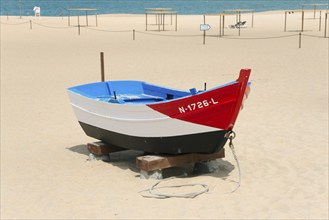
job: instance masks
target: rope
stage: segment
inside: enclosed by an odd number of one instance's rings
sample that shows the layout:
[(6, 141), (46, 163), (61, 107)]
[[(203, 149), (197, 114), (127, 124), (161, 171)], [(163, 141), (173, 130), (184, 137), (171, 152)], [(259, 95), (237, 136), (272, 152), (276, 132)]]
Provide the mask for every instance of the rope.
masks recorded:
[(10, 25), (20, 25), (29, 23), (29, 21), (24, 21), (26, 22), (16, 23), (10, 23), (0, 22), (1, 24)]
[(31, 20), (32, 23), (43, 27), (57, 29), (64, 29), (75, 28), (73, 27), (59, 27), (49, 26), (38, 23), (36, 23), (36, 22)]
[[(253, 37), (255, 38), (235, 37), (222, 36), (214, 35), (206, 35), (206, 37), (220, 37), (221, 39), (236, 40), (262, 40), (273, 39), (286, 38), (300, 35), (298, 34), (292, 34), (290, 35), (279, 36), (267, 37)], [(178, 35), (160, 34), (138, 31), (135, 30), (135, 33), (139, 33), (141, 34), (158, 36), (167, 37), (200, 37), (203, 36), (199, 34), (195, 35)], [(95, 31), (104, 32), (110, 32), (115, 33), (115, 32), (119, 33), (128, 32), (132, 32), (132, 30), (119, 30), (121, 31), (105, 30), (97, 29), (85, 26), (80, 26), (80, 27)], [(56, 27), (44, 25), (41, 24), (31, 20), (32, 23), (43, 27), (50, 28), (58, 29), (62, 29), (75, 28), (73, 27)], [(20, 25), (29, 23), (30, 21), (25, 21), (27, 22), (16, 23), (12, 23), (0, 22), (1, 24), (8, 25)], [(323, 38), (322, 36), (310, 35), (302, 33), (303, 36), (318, 38)]]
[(230, 132), (226, 133), (225, 138), (226, 136), (229, 140), (229, 146), (231, 150), (237, 165), (238, 171), (238, 180), (236, 188), (235, 188), (229, 193), (232, 193), (236, 191), (240, 186), (241, 178), (241, 172), (239, 162), (235, 152), (235, 149), (233, 144), (233, 140), (236, 136), (235, 132), (233, 131), (228, 131)]
[[(294, 34), (290, 35), (279, 36), (267, 37), (261, 37), (249, 38), (239, 37), (235, 37), (221, 36), (222, 39), (237, 40), (262, 40), (273, 39), (286, 38), (300, 35), (298, 34)], [(220, 37), (217, 35), (207, 35), (207, 37)]]
[[(148, 198), (166, 199), (167, 198), (194, 198), (197, 196), (209, 191), (209, 187), (205, 184), (186, 184), (176, 185), (162, 186), (158, 186), (161, 182), (166, 181), (177, 177), (172, 177), (170, 178), (169, 178), (159, 181), (155, 184), (149, 189), (143, 190), (139, 192), (139, 193), (148, 191), (147, 192), (151, 195), (145, 195), (141, 194), (143, 197)], [(185, 187), (188, 186), (200, 186), (204, 188), (204, 189), (198, 192), (194, 192), (182, 194), (164, 194), (153, 192), (156, 190), (166, 188), (174, 188)]]
[(97, 29), (85, 26), (81, 26), (79, 27), (83, 27), (87, 29), (101, 32), (132, 32), (132, 30), (123, 30), (119, 31), (107, 30)]
[[(163, 182), (177, 177), (173, 177), (162, 180), (161, 180), (156, 183), (150, 188), (139, 192), (142, 196), (146, 198), (155, 198), (159, 199), (174, 198), (194, 198), (199, 195), (200, 195), (209, 191), (209, 189), (208, 185), (204, 184), (184, 184), (176, 185), (162, 186), (158, 186), (158, 185)], [(166, 194), (158, 193), (154, 192), (155, 190), (167, 188), (174, 188), (184, 187), (188, 186), (200, 186), (204, 189), (198, 192), (194, 192), (182, 194)], [(234, 192), (240, 187), (241, 177), (241, 172), (239, 162), (235, 152), (235, 149), (233, 144), (233, 140), (236, 136), (235, 132), (231, 131), (229, 131), (229, 132), (225, 134), (225, 138), (229, 139), (229, 146), (232, 151), (232, 153), (236, 162), (238, 169), (238, 179), (237, 186), (232, 190), (228, 193), (232, 193)], [(145, 195), (140, 193), (148, 191), (149, 195)]]
[(325, 38), (322, 36), (310, 35), (302, 33), (302, 36), (312, 37), (319, 38)]
[(134, 31), (137, 33), (139, 33), (147, 35), (161, 36), (166, 37), (200, 37), (203, 36), (199, 34), (197, 35), (174, 35), (158, 34), (153, 33), (138, 31)]

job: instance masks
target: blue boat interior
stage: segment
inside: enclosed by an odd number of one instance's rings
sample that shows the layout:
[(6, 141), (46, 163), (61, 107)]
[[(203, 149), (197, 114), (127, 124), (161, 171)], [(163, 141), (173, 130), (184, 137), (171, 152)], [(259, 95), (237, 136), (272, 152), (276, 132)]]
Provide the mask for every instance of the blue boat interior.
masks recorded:
[(144, 82), (138, 81), (110, 81), (106, 82), (101, 82), (93, 83), (72, 87), (67, 90), (69, 90), (84, 96), (101, 101), (121, 104), (125, 103), (138, 104), (136, 103), (144, 104), (157, 102), (170, 100), (179, 98), (191, 95), (191, 92), (177, 90), (155, 85)]
[[(188, 96), (197, 94), (205, 90), (198, 90), (198, 91), (194, 88), (192, 88), (188, 91), (178, 90), (160, 86), (140, 81), (108, 81), (106, 82), (99, 82), (86, 84), (73, 87), (69, 88), (68, 90), (89, 98), (91, 98), (99, 101), (122, 104), (126, 103), (137, 104), (147, 104), (156, 102), (167, 101), (182, 98)], [(213, 88), (214, 89), (230, 85), (236, 83), (234, 80), (233, 82)]]

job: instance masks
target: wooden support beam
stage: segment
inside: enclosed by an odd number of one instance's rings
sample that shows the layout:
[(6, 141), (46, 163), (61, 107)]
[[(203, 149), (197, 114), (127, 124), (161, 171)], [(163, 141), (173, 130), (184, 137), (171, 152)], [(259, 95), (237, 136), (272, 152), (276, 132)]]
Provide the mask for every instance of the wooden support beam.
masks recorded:
[(89, 143), (87, 144), (87, 148), (89, 152), (97, 156), (108, 155), (109, 153), (113, 153), (115, 152), (127, 150), (128, 149), (123, 148), (113, 145), (108, 144), (101, 141), (97, 141), (99, 142), (95, 142)]
[(146, 171), (150, 171), (159, 170), (171, 167), (177, 167), (191, 163), (213, 160), (226, 157), (225, 156), (225, 149), (223, 148), (222, 150), (212, 154), (197, 154), (197, 153), (178, 155), (174, 155), (170, 156), (166, 155), (167, 156), (151, 155), (141, 156), (136, 158), (136, 166), (142, 170)]

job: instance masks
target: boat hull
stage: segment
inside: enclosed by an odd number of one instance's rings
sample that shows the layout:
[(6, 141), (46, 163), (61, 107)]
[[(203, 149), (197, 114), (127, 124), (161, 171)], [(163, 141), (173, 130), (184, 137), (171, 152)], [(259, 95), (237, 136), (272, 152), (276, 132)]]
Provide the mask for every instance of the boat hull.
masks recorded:
[(239, 78), (235, 81), (209, 90), (198, 91), (194, 88), (189, 91), (176, 90), (139, 81), (114, 81), (93, 83), (69, 88), (68, 93), (73, 109), (82, 128), (87, 135), (107, 143), (123, 148), (163, 154), (208, 153), (213, 153), (222, 149), (227, 141), (226, 133), (232, 130), (238, 115), (243, 106), (244, 99), (248, 97), (249, 91), (248, 81), (250, 73), (249, 69), (240, 70)]
[(118, 133), (97, 127), (81, 122), (79, 122), (81, 127), (88, 136), (95, 138), (109, 144), (129, 149), (162, 154), (173, 154), (196, 153), (213, 153), (221, 150), (224, 146), (227, 140), (224, 135), (229, 131), (224, 130), (184, 135), (175, 136), (155, 137), (141, 137)]

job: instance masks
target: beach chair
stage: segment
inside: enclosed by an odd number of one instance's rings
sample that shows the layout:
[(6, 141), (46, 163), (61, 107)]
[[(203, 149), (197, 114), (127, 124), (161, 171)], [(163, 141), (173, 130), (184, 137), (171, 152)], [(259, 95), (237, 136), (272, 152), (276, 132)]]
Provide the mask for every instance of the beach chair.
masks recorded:
[(233, 25), (229, 25), (228, 27), (231, 28), (246, 28), (247, 27), (246, 22), (247, 21), (239, 21), (241, 22), (237, 22), (237, 23)]
[(239, 22), (236, 24), (236, 28), (246, 28), (247, 27), (246, 22), (247, 21), (241, 21), (243, 22)]

